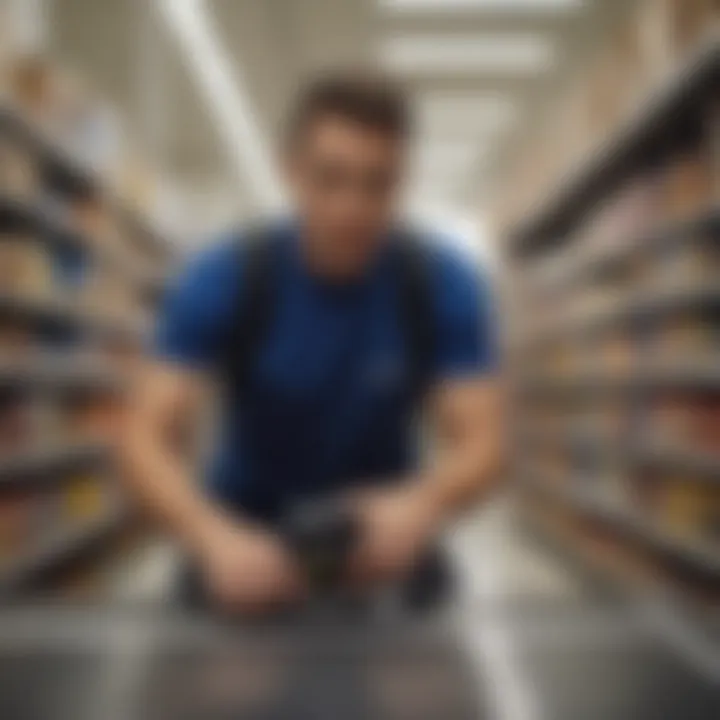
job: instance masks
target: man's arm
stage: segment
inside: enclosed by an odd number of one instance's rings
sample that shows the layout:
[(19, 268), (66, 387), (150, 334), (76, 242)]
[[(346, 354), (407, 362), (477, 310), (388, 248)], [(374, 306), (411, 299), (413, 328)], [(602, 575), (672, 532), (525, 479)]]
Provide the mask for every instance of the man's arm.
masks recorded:
[(132, 389), (123, 426), (120, 453), (126, 477), (134, 494), (145, 508), (182, 541), (187, 550), (199, 559), (216, 536), (220, 535), (230, 523), (219, 507), (214, 506), (203, 495), (191, 472), (187, 454), (181, 451), (178, 440), (193, 431), (186, 425), (198, 416), (203, 393), (202, 381), (192, 373), (160, 363), (148, 362), (138, 373)]
[(140, 372), (130, 400), (123, 429), (120, 455), (129, 485), (143, 505), (164, 523), (186, 548), (205, 577), (210, 596), (228, 608), (254, 610), (296, 599), (303, 591), (299, 577), (278, 538), (259, 527), (231, 516), (204, 496), (192, 472), (190, 461), (179, 446), (192, 428), (186, 424), (196, 422), (203, 388), (199, 379), (191, 373), (155, 362)]
[(358, 554), (358, 567), (365, 568), (370, 576), (393, 576), (408, 568), (425, 546), (434, 539), (446, 523), (490, 491), (499, 477), (505, 454), (505, 424), (494, 311), (489, 285), (484, 277), (456, 258), (441, 256), (436, 264), (438, 339), (435, 387), (429, 398), (428, 412), (434, 442), (430, 466), (400, 485), (399, 489), (371, 494), (361, 504), (366, 529), (364, 546)]
[(426, 470), (407, 478), (393, 489), (371, 492), (360, 498), (359, 505), (364, 525), (363, 542), (356, 557), (354, 575), (361, 583), (393, 578), (410, 570), (414, 562), (426, 547), (432, 543), (445, 526), (465, 510), (474, 506), (496, 487), (504, 460), (505, 449), (502, 393), (499, 381), (488, 379), (443, 382), (434, 395), (431, 414), (436, 431), (433, 463)]
[(431, 405), (431, 415), (436, 443), (434, 463), (420, 478), (420, 492), (426, 493), (442, 515), (451, 516), (473, 505), (492, 490), (498, 481), (505, 457), (505, 423), (504, 402), (500, 381), (496, 378), (480, 378), (444, 382), (435, 392)]

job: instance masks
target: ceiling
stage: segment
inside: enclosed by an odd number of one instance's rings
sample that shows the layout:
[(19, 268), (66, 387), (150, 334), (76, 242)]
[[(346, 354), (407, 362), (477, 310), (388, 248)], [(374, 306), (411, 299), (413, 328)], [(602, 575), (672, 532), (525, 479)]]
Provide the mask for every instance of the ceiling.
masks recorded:
[[(537, 124), (563, 77), (577, 67), (605, 26), (630, 4), (627, 0), (565, 0), (566, 9), (542, 9), (550, 0), (445, 0), (443, 10), (384, 8), (381, 3), (420, 3), (424, 0), (207, 0), (205, 4), (216, 44), (227, 54), (236, 85), (246, 90), (254, 120), (271, 150), (286, 104), (303, 78), (324, 67), (377, 62), (384, 52), (405, 68), (397, 73), (404, 79), (423, 113), (411, 199), (416, 204), (435, 203), (467, 209), (475, 209), (508, 163), (518, 140)], [(238, 166), (237, 156), (232, 154), (192, 74), (187, 49), (179, 46), (154, 2), (147, 0), (53, 0), (50, 6), (51, 46), (78, 67), (122, 107), (128, 125), (145, 152), (203, 207), (203, 220), (257, 205), (251, 172)], [(538, 58), (533, 68), (474, 68), (460, 57), (458, 66), (441, 70), (438, 63), (448, 60), (442, 54), (431, 67), (428, 60), (444, 37), (452, 40), (451, 54), (464, 44), (475, 44), (478, 36), (489, 37), (490, 44), (508, 36), (550, 49), (551, 59), (547, 66)], [(406, 44), (411, 37), (424, 37), (427, 46), (416, 58)], [(406, 45), (386, 47), (394, 37)], [(524, 47), (514, 53), (521, 56), (533, 50)], [(478, 59), (487, 67), (488, 57)]]

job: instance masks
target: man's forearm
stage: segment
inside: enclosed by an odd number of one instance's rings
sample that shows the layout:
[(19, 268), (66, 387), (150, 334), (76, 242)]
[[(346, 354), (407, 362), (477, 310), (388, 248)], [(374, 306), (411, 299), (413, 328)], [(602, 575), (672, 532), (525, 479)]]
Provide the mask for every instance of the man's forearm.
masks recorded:
[(473, 504), (494, 487), (504, 465), (506, 433), (504, 406), (504, 395), (500, 382), (494, 378), (479, 378), (445, 384), (439, 388), (433, 405), (437, 442), (437, 450), (431, 466), (422, 474), (418, 487), (426, 502), (437, 509), (438, 515), (443, 518), (453, 515)]
[(419, 491), (427, 496), (428, 502), (433, 503), (443, 517), (451, 517), (474, 504), (491, 491), (495, 485), (502, 468), (504, 454), (500, 440), (494, 439), (488, 442), (469, 443), (464, 447), (457, 447), (440, 456), (435, 464), (422, 473), (419, 485)]
[(145, 508), (167, 525), (186, 545), (193, 554), (200, 554), (210, 541), (213, 534), (220, 532), (226, 521), (220, 508), (215, 506), (203, 496), (184, 464), (173, 457), (152, 435), (136, 430), (130, 432), (121, 449), (121, 453), (125, 474), (132, 489)]

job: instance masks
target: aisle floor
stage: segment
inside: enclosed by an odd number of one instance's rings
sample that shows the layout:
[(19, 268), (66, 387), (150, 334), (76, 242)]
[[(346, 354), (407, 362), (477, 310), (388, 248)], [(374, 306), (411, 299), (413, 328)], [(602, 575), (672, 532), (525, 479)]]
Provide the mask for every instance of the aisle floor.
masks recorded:
[(204, 720), (231, 718), (426, 719), (487, 718), (510, 720), (709, 720), (718, 717), (720, 706), (720, 661), (701, 637), (661, 616), (589, 583), (585, 574), (536, 544), (530, 535), (519, 532), (511, 511), (500, 506), (457, 532), (451, 540), (464, 579), (460, 600), (452, 616), (433, 623), (381, 623), (354, 631), (312, 625), (300, 632), (269, 628), (258, 633), (178, 616), (167, 601), (174, 555), (166, 546), (154, 546), (135, 560), (135, 587), (126, 586), (111, 608), (19, 608), (0, 615), (0, 718), (11, 720)]

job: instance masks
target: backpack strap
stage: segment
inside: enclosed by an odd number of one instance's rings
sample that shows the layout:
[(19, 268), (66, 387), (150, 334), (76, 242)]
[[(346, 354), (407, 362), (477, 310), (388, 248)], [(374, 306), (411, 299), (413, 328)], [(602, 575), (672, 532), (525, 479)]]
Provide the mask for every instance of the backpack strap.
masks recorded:
[[(277, 253), (278, 245), (274, 232), (269, 227), (259, 227), (243, 234), (242, 242), (237, 243), (238, 262), (242, 268), (241, 278), (226, 340), (222, 365), (224, 379), (233, 389), (242, 391), (251, 368), (273, 321), (279, 288)], [(400, 317), (410, 366), (409, 396), (416, 401), (422, 400), (432, 380), (437, 344), (437, 330), (433, 302), (431, 264), (426, 250), (415, 231), (403, 229), (398, 232), (397, 255), (397, 276)]]
[(397, 275), (400, 316), (405, 338), (407, 353), (410, 363), (410, 388), (412, 400), (419, 402), (423, 399), (432, 381), (435, 363), (437, 346), (437, 326), (433, 300), (431, 262), (426, 248), (414, 230), (402, 229), (399, 233)]
[(242, 238), (237, 243), (237, 261), (241, 268), (241, 280), (237, 289), (231, 321), (226, 338), (221, 367), (224, 380), (235, 390), (242, 390), (246, 383), (248, 374), (256, 358), (272, 322), (277, 302), (278, 281), (277, 244), (275, 233), (269, 227), (258, 227), (242, 233)]

